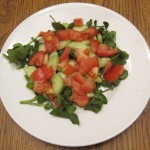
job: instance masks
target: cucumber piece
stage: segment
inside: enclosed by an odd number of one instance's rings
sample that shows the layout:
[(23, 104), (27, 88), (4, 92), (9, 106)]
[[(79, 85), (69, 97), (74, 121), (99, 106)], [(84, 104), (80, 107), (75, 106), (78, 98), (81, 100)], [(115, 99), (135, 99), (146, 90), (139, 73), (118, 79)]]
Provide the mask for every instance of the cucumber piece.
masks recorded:
[(26, 66), (24, 69), (25, 73), (29, 76), (37, 69), (35, 66)]
[(69, 63), (69, 64), (73, 66), (77, 63), (73, 60), (70, 60)]
[(106, 64), (109, 60), (110, 62), (110, 58), (99, 58), (99, 62), (100, 68), (103, 68)]
[(52, 84), (52, 89), (53, 93), (57, 96), (61, 91), (64, 86), (64, 82), (62, 77), (58, 74), (55, 74), (52, 78), (51, 80)]
[(38, 51), (42, 51), (45, 52), (46, 50), (45, 45), (44, 44), (40, 44), (38, 50)]
[(97, 39), (101, 45), (103, 43), (103, 39), (101, 34), (98, 34), (97, 37)]
[(77, 49), (75, 48), (84, 49), (89, 49), (89, 46), (88, 46), (81, 42), (71, 42), (68, 46), (72, 49)]
[(87, 97), (90, 98), (94, 97), (94, 93), (87, 93)]
[(75, 26), (74, 25), (73, 30), (79, 31), (83, 31), (89, 27), (85, 25), (84, 25), (80, 27)]
[(65, 22), (63, 22), (62, 25), (64, 25), (67, 30), (69, 24)]
[(89, 45), (90, 43), (90, 41), (88, 40), (83, 41), (81, 42), (82, 44)]
[(56, 51), (52, 52), (51, 52), (49, 56), (49, 59), (53, 57), (53, 56), (58, 54), (57, 53)]
[(54, 66), (53, 67), (56, 71), (57, 67), (57, 66), (59, 62), (59, 56), (57, 55), (52, 55), (54, 56), (49, 56), (48, 63), (48, 67), (50, 66)]
[(66, 47), (67, 47), (70, 42), (70, 40), (66, 40), (68, 41), (60, 41), (60, 49), (62, 49)]
[(63, 73), (61, 72), (56, 73), (59, 75), (64, 79), (66, 78), (66, 75)]
[(100, 83), (102, 82), (102, 78), (98, 76), (95, 80), (95, 82)]

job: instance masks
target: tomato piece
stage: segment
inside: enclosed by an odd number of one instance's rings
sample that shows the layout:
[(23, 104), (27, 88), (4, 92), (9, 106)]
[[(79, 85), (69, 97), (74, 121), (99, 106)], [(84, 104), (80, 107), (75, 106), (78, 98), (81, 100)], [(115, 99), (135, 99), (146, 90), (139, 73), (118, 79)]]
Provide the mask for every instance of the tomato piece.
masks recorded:
[(45, 81), (35, 81), (34, 84), (33, 90), (37, 93), (42, 94), (40, 93), (44, 93), (48, 94), (52, 92), (52, 88), (50, 84), (51, 83), (49, 83)]
[(104, 69), (103, 73), (106, 73), (111, 69), (113, 65), (111, 61), (108, 61), (105, 66)]
[(54, 74), (54, 70), (52, 66), (49, 67), (43, 66), (41, 68), (42, 72), (43, 70), (44, 75), (47, 80), (51, 78)]
[(83, 84), (85, 82), (85, 78), (81, 75), (83, 74), (81, 74), (78, 72), (79, 73), (75, 73), (72, 77), (72, 79), (81, 84)]
[(120, 51), (116, 48), (114, 48), (107, 46), (109, 45), (104, 44), (100, 44), (97, 50), (97, 55), (103, 57), (109, 57), (114, 55), (118, 53)]
[(73, 21), (74, 25), (77, 26), (82, 26), (83, 24), (83, 18), (75, 18)]
[(43, 72), (41, 68), (37, 68), (30, 76), (30, 78), (34, 81), (45, 81), (46, 79)]
[(91, 78), (87, 78), (89, 79), (85, 79), (87, 80), (82, 84), (81, 89), (84, 93), (86, 93), (93, 92), (95, 88), (95, 80)]
[(56, 35), (58, 39), (63, 41), (64, 40), (70, 40), (70, 30), (58, 30), (56, 33)]
[(63, 52), (61, 56), (60, 57), (60, 62), (65, 61), (63, 60), (69, 59), (70, 50), (72, 50), (68, 47), (66, 47)]
[(105, 80), (110, 81), (108, 82), (113, 82), (117, 79), (118, 79), (119, 76), (122, 75), (122, 74), (124, 70), (124, 66), (122, 65), (115, 65), (117, 66), (113, 66), (108, 72), (104, 73), (104, 75), (103, 75)]
[(97, 56), (95, 56), (91, 58), (89, 57), (85, 58), (87, 59), (82, 59), (80, 63), (79, 61), (79, 67), (80, 65), (79, 71), (81, 74), (85, 74), (92, 70), (92, 68), (100, 66), (99, 65), (99, 61)]
[(58, 38), (54, 36), (55, 37), (50, 38), (52, 39), (48, 41), (46, 39), (44, 42), (46, 50), (47, 53), (51, 53), (50, 52), (58, 50), (60, 48), (60, 44)]
[(93, 69), (89, 72), (89, 76), (94, 79), (96, 79), (98, 75), (98, 72), (99, 68), (97, 67), (96, 67), (92, 68)]
[(44, 54), (43, 65), (47, 65), (48, 63), (48, 54)]
[(53, 31), (49, 30), (46, 32), (41, 31), (39, 34), (39, 36), (43, 37), (45, 41), (51, 41), (52, 39), (55, 35), (55, 33)]
[(86, 34), (87, 34), (89, 39), (90, 39), (96, 36), (99, 32), (97, 28), (95, 27), (90, 27), (88, 28), (82, 32)]
[(65, 67), (69, 62), (69, 58), (68, 58), (64, 60), (58, 64), (58, 67), (61, 69), (65, 68)]
[(74, 68), (71, 64), (67, 64), (67, 65), (64, 70), (63, 73), (68, 76), (69, 76), (73, 73), (75, 69)]
[(37, 52), (33, 54), (35, 55), (31, 56), (31, 57), (28, 62), (28, 65), (31, 66), (42, 66), (43, 64), (44, 56), (44, 52), (40, 51)]
[(79, 95), (75, 92), (74, 91), (71, 98), (71, 102), (72, 101), (81, 107), (85, 107), (88, 103), (89, 102), (89, 98), (85, 95)]
[(99, 46), (99, 44), (98, 40), (92, 39), (90, 39), (90, 44), (91, 50), (93, 53), (97, 53), (96, 52)]

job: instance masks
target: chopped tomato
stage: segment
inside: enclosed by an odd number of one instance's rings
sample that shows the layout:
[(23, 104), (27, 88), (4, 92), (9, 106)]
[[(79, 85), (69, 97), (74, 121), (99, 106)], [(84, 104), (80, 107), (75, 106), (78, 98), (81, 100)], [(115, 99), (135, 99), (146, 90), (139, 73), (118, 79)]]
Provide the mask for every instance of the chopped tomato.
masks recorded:
[(50, 52), (58, 50), (60, 48), (60, 44), (58, 38), (55, 36), (50, 39), (52, 40), (47, 41), (46, 39), (44, 42), (46, 50), (47, 53), (51, 53)]
[(39, 51), (35, 53), (34, 54), (29, 60), (28, 63), (29, 66), (42, 66), (43, 65), (44, 57), (44, 52), (40, 51)]
[(98, 75), (98, 69), (100, 68), (97, 67), (96, 67), (92, 68), (92, 69), (89, 73), (89, 75), (91, 78), (96, 79)]
[(43, 72), (41, 68), (37, 68), (30, 76), (30, 78), (34, 81), (45, 81), (46, 79)]
[(78, 95), (78, 94), (74, 92), (72, 95), (71, 100), (72, 101), (74, 102), (81, 107), (85, 107), (88, 103), (89, 102), (89, 98), (85, 95)]
[(77, 26), (82, 26), (83, 24), (83, 19), (81, 18), (75, 18), (73, 21), (74, 25)]
[(85, 82), (85, 78), (81, 75), (83, 74), (81, 74), (78, 72), (79, 73), (75, 73), (72, 77), (72, 79), (81, 84), (83, 84)]
[(98, 40), (92, 39), (90, 39), (90, 44), (91, 50), (93, 53), (97, 53), (96, 52), (99, 46), (99, 44)]
[(87, 78), (89, 79), (85, 79), (87, 80), (82, 84), (81, 89), (84, 93), (93, 92), (95, 88), (95, 80), (91, 78)]
[(49, 30), (46, 32), (41, 31), (39, 34), (39, 36), (43, 37), (45, 41), (51, 41), (52, 39), (55, 35), (55, 33), (53, 31)]
[(63, 60), (69, 59), (70, 49), (69, 47), (66, 47), (63, 52), (61, 56), (60, 57), (60, 62), (65, 61)]
[(74, 91), (79, 95), (84, 95), (84, 92), (81, 91), (81, 84), (80, 83), (75, 81), (76, 80), (71, 80), (71, 86), (73, 90)]
[(111, 69), (113, 65), (111, 61), (108, 61), (105, 66), (104, 69), (103, 73), (106, 73)]
[(43, 66), (41, 68), (42, 72), (43, 70), (44, 75), (47, 80), (51, 78), (53, 76), (54, 72), (54, 70), (52, 66), (49, 67)]
[(44, 54), (43, 65), (47, 65), (48, 63), (48, 54)]
[(100, 44), (97, 50), (97, 55), (103, 57), (109, 57), (114, 55), (118, 53), (120, 51), (116, 48), (114, 48), (107, 46), (109, 45), (104, 44)]
[(63, 72), (64, 74), (68, 76), (72, 74), (73, 73), (75, 69), (74, 68), (71, 64), (67, 64)]
[(88, 35), (88, 39), (90, 39), (96, 36), (99, 32), (97, 28), (95, 27), (90, 27), (85, 30), (83, 32)]
[(70, 40), (70, 30), (58, 30), (56, 33), (56, 35), (58, 39), (63, 41), (64, 40)]
[(50, 83), (45, 81), (35, 81), (34, 84), (33, 90), (37, 93), (41, 94), (42, 93), (50, 94), (52, 92), (52, 88)]
[(61, 70), (62, 69), (68, 64), (69, 60), (69, 58), (68, 58), (64, 60), (58, 64), (58, 66)]
[(114, 82), (117, 78), (118, 79), (119, 76), (122, 75), (122, 74), (124, 70), (124, 66), (122, 65), (115, 65), (117, 66), (113, 66), (109, 71), (104, 74), (104, 79), (110, 82)]
[(91, 58), (89, 57), (86, 58), (81, 60), (79, 63), (80, 69), (79, 67), (79, 71), (81, 74), (85, 74), (92, 70), (94, 67), (98, 67), (99, 65), (99, 61), (97, 56), (95, 56)]

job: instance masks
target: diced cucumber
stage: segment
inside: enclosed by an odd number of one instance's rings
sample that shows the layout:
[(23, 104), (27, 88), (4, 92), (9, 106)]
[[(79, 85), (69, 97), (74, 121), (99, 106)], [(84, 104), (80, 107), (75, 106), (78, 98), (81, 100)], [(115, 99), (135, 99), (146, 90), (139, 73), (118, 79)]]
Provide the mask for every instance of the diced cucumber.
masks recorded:
[(38, 50), (38, 51), (42, 51), (45, 52), (46, 50), (45, 45), (44, 44), (40, 44)]
[(94, 97), (94, 93), (87, 93), (87, 97), (91, 98)]
[(25, 73), (29, 76), (36, 70), (36, 67), (34, 66), (26, 66), (24, 69)]
[(81, 42), (71, 42), (68, 46), (72, 49), (77, 49), (75, 48), (84, 49), (89, 49), (89, 46), (86, 45)]
[(69, 63), (69, 64), (73, 66), (77, 63), (73, 60), (70, 60)]
[(66, 47), (67, 47), (70, 42), (70, 40), (66, 40), (68, 41), (60, 41), (60, 49), (62, 49)]
[(88, 40), (83, 41), (81, 42), (82, 44), (89, 45), (90, 43), (90, 41)]
[(102, 79), (99, 75), (95, 80), (95, 82), (100, 83), (102, 82)]
[(98, 34), (97, 37), (97, 39), (101, 45), (103, 43), (103, 39), (101, 34)]
[(65, 22), (63, 22), (62, 25), (64, 25), (67, 30), (69, 24)]
[(83, 31), (88, 28), (86, 25), (84, 25), (80, 27), (75, 26), (74, 25), (73, 30), (79, 31)]
[(58, 74), (56, 74), (52, 77), (51, 82), (52, 80), (52, 87), (53, 93), (57, 96), (61, 91), (64, 86), (64, 82), (62, 77)]
[(110, 59), (111, 58), (99, 58), (99, 62), (100, 68), (103, 68)]
[(57, 67), (57, 66), (59, 62), (59, 56), (57, 55), (52, 55), (54, 56), (49, 56), (48, 63), (48, 67), (50, 66), (54, 66), (53, 67), (56, 71)]
[(51, 52), (49, 56), (49, 58), (51, 58), (55, 55), (57, 55), (57, 52), (55, 51), (53, 52)]
[(61, 72), (56, 73), (59, 75), (64, 79), (66, 78), (66, 75), (63, 73)]

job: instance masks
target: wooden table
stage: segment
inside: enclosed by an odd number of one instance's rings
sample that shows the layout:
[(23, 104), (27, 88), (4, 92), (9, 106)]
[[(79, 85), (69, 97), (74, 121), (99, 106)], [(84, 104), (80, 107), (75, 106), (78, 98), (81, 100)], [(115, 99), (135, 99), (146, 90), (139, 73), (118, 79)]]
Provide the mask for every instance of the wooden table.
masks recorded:
[[(133, 125), (132, 125), (126, 130), (122, 133), (114, 138), (100, 144), (95, 145), (87, 147), (77, 148), (62, 147), (46, 143), (35, 138), (30, 135), (20, 128), (10, 117), (6, 111), (1, 101), (0, 102), (0, 150), (52, 150), (52, 149), (56, 150), (71, 149), (84, 149), (84, 150), (88, 149), (99, 150), (97, 149), (104, 150), (150, 150), (150, 101), (143, 112)], [(0, 3), (0, 50), (9, 35), (18, 24), (24, 20), (24, 19), (37, 11), (46, 7), (61, 3), (69, 2), (73, 2), (73, 0), (14, 0), (1, 0)], [(142, 33), (148, 44), (150, 46), (150, 0), (80, 0), (80, 2), (92, 3), (106, 7), (115, 11), (119, 13), (125, 17), (133, 23), (139, 30)], [(74, 1), (75, 2), (79, 2), (78, 0)]]

